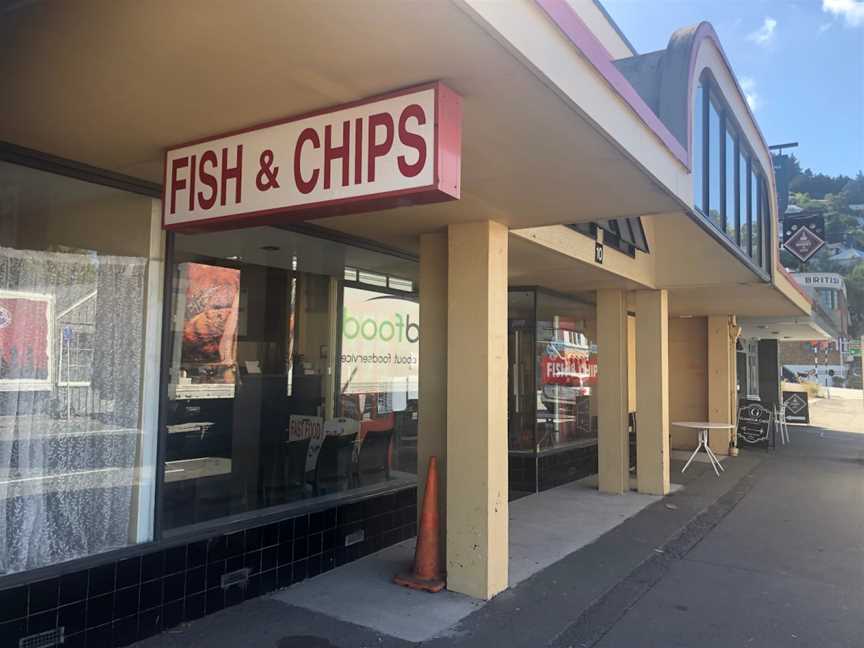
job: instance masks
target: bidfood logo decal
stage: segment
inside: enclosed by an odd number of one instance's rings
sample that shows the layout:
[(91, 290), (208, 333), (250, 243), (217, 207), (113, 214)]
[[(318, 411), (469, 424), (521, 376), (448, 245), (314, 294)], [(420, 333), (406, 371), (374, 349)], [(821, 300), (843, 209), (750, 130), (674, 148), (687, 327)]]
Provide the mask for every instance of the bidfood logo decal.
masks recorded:
[(343, 337), (349, 340), (363, 339), (361, 340), (402, 343), (407, 342), (413, 344), (419, 341), (419, 325), (416, 321), (412, 322), (410, 313), (395, 312), (391, 316), (377, 317), (373, 314), (365, 313), (354, 315), (347, 306), (343, 314)]
[(7, 308), (0, 306), (0, 329), (3, 329), (11, 325), (12, 321), (12, 317), (11, 313)]

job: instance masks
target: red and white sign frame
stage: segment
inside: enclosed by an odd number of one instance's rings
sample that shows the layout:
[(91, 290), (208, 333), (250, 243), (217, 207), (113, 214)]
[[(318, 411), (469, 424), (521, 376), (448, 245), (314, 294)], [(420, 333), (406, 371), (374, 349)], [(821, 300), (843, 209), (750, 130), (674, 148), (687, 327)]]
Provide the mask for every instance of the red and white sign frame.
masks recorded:
[[(352, 102), (189, 142), (169, 148), (164, 155), (163, 228), (172, 230), (195, 231), (286, 223), (343, 214), (383, 210), (395, 207), (459, 199), (461, 188), (461, 142), (462, 98), (441, 82), (436, 81)], [(342, 151), (345, 133), (349, 133), (347, 152)], [(325, 167), (329, 168), (329, 186), (325, 187)], [(323, 157), (326, 149), (331, 161)]]

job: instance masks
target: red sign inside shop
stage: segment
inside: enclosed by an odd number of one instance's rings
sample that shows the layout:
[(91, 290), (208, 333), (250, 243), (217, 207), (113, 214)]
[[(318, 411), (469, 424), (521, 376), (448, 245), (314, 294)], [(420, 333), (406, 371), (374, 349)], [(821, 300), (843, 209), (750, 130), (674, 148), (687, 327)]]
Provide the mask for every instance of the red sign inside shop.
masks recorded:
[(572, 386), (576, 387), (593, 385), (596, 381), (597, 371), (597, 363), (596, 358), (592, 358), (587, 355), (566, 354), (559, 356), (543, 355), (541, 361), (541, 378), (543, 384), (550, 384)]
[(163, 198), (163, 226), (168, 229), (193, 230), (281, 223), (354, 212), (364, 212), (414, 204), (459, 199), (461, 185), (461, 97), (441, 83), (436, 82), (175, 147), (166, 152)]

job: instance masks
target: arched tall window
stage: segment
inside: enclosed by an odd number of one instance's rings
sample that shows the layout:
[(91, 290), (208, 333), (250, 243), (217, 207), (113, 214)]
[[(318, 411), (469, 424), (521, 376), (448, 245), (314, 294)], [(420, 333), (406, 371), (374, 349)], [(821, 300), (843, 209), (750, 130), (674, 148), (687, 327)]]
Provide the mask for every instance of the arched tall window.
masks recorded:
[(752, 260), (754, 264), (766, 271), (770, 271), (770, 258), (771, 222), (766, 177), (733, 114), (722, 97), (713, 78), (706, 72), (695, 89), (693, 102), (692, 171), (695, 210)]

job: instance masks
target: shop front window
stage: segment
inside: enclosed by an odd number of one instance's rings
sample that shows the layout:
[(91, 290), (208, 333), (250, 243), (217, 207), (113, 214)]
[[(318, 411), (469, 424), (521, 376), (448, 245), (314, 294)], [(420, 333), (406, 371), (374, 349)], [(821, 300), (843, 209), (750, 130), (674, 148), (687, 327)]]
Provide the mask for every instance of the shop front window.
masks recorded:
[[(176, 236), (174, 248), (168, 380), (162, 526), (167, 530), (276, 506), (305, 505), (414, 484), (416, 470), (419, 309), (413, 286), (417, 264), (276, 228), (255, 228), (238, 231)], [(393, 277), (378, 267), (404, 265), (404, 274)]]
[(157, 402), (145, 402), (145, 355), (147, 318), (159, 318), (158, 303), (148, 303), (148, 282), (162, 283), (158, 275), (150, 276), (147, 259), (151, 254), (151, 222), (158, 212), (150, 198), (0, 162), (0, 544), (0, 575), (39, 568), (152, 539)]
[(587, 294), (584, 301), (533, 289), (512, 289), (509, 293), (508, 324), (508, 349), (510, 369), (508, 378), (509, 464), (511, 498), (565, 483), (595, 472), (596, 422), (596, 394), (597, 360), (595, 307)]
[(537, 446), (539, 451), (565, 446), (571, 444), (593, 443), (596, 439), (595, 425), (596, 405), (597, 354), (595, 308), (593, 304), (587, 304), (539, 292), (537, 306), (537, 337), (536, 341), (537, 363)]

